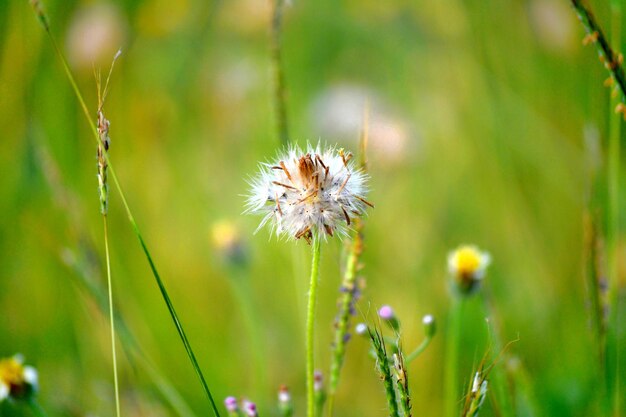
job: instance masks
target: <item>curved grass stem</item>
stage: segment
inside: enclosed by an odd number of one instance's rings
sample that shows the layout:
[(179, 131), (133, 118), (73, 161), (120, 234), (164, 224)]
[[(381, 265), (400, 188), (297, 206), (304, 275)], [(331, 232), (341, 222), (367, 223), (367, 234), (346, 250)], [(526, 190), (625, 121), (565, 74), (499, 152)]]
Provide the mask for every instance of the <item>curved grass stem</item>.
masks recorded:
[(306, 333), (306, 369), (307, 391), (307, 417), (315, 417), (314, 367), (314, 336), (315, 312), (317, 297), (317, 292), (319, 277), (319, 268), (321, 247), (320, 244), (321, 238), (317, 233), (313, 233), (312, 256), (310, 282), (307, 316)]
[(412, 361), (416, 359), (427, 348), (430, 343), (432, 339), (432, 337), (431, 336), (427, 336), (419, 346), (404, 359), (406, 360), (404, 360), (407, 365)]
[[(120, 197), (130, 223), (150, 266), (150, 268), (159, 288), (190, 361), (201, 383), (203, 389), (210, 402), (213, 412), (216, 417), (220, 417), (218, 409), (197, 360), (195, 355), (161, 278), (157, 270), (153, 260), (133, 215), (117, 177), (113, 166), (107, 153), (104, 153), (104, 159), (106, 160), (111, 177)], [(33, 2), (36, 14), (43, 26), (53, 46), (57, 55), (61, 62), (66, 75), (69, 81), (91, 129), (98, 145), (104, 147), (95, 125), (91, 121), (90, 113), (67, 62), (63, 54), (50, 30), (47, 19), (43, 13), (38, 2)]]

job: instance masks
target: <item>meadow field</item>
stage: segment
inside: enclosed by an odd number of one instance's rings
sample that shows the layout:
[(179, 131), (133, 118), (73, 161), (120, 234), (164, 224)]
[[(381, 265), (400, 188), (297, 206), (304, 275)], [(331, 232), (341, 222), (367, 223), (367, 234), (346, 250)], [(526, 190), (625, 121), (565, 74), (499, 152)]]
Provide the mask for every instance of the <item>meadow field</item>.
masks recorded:
[[(344, 356), (332, 409), (318, 397), (316, 415), (345, 417), (473, 415), (464, 410), (477, 370), (487, 383), (479, 416), (626, 416), (626, 271), (624, 150), (622, 63), (626, 1), (587, 1), (603, 33), (582, 24), (568, 0), (171, 0), (4, 0), (0, 2), (0, 359), (19, 354), (38, 372), (37, 390), (16, 396), (0, 361), (0, 416), (116, 416), (107, 270), (110, 276), (115, 318), (119, 416), (217, 416), (196, 371), (200, 369), (220, 416), (234, 416), (223, 407), (226, 396), (255, 401), (260, 417), (291, 415), (277, 398), (281, 384), (288, 387), (295, 416), (307, 416), (307, 323), (311, 252), (324, 228), (298, 239), (273, 235), (268, 227), (257, 228), (263, 217), (243, 213), (261, 163), (277, 164), (290, 146), (344, 149), (353, 154), (351, 182), (362, 168), (368, 177), (367, 205), (358, 202), (345, 236), (322, 238), (313, 345), (315, 368), (322, 371), (327, 399), (341, 305), (351, 295)], [(403, 411), (398, 375), (392, 377), (401, 411), (390, 411), (382, 360), (372, 358), (370, 338), (353, 330), (358, 323), (367, 323), (370, 333), (384, 332), (391, 366), (395, 342), (407, 356), (434, 330), (429, 346), (405, 367), (412, 412)], [(474, 245), (490, 258), (473, 291), (457, 291), (449, 254), (463, 245)], [(101, 90), (119, 49), (101, 111), (108, 122), (109, 149), (103, 157), (103, 121), (98, 125), (98, 72)], [(391, 306), (400, 325), (395, 333), (377, 314), (382, 306)], [(604, 39), (617, 55), (597, 60)], [(180, 337), (181, 328), (198, 363), (196, 370)], [(354, 289), (342, 284), (352, 261)], [(76, 83), (76, 91), (63, 65), (63, 56)], [(426, 315), (434, 317), (435, 327), (423, 326)], [(103, 164), (109, 196), (103, 194)], [(84, 96), (87, 117), (75, 92)], [(181, 327), (171, 319), (174, 307)]]

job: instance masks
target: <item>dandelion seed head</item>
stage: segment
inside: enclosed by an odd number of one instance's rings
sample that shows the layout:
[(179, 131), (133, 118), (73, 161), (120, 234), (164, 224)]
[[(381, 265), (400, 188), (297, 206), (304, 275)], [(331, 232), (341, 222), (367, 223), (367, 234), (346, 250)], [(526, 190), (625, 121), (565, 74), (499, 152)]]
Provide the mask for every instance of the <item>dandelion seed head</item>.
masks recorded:
[(487, 268), (490, 263), (490, 255), (486, 252), (480, 250), (475, 246), (465, 245), (459, 247), (448, 255), (448, 269), (459, 290), (464, 293), (468, 293), (475, 289), (479, 281), (483, 279), (485, 273)]
[(305, 152), (296, 146), (291, 147), (285, 154), (278, 157), (275, 162), (261, 164), (260, 174), (250, 182), (251, 188), (247, 201), (247, 212), (264, 216), (257, 230), (269, 223), (275, 235), (296, 239), (304, 238), (309, 243), (314, 234), (329, 236), (346, 234), (353, 218), (362, 216), (367, 206), (372, 206), (364, 197), (367, 193), (367, 174), (361, 170), (356, 169), (350, 153), (332, 148), (322, 149), (320, 145), (314, 148), (309, 144)]

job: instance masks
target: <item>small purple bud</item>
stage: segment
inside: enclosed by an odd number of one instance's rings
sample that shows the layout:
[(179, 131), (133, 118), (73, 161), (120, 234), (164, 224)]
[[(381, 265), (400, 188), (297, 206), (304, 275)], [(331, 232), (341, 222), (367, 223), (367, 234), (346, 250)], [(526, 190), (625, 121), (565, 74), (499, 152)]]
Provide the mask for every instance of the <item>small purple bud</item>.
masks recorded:
[(346, 333), (343, 337), (343, 342), (346, 343), (351, 339), (351, 335), (350, 333)]
[(378, 313), (381, 319), (386, 320), (390, 320), (394, 318), (395, 317), (393, 309), (389, 305), (385, 305), (380, 308)]
[(247, 416), (250, 417), (256, 417), (258, 416), (256, 404), (248, 401), (245, 405), (245, 411)]
[(319, 370), (315, 370), (314, 375), (314, 389), (317, 393), (323, 389), (323, 375), (321, 371)]
[(237, 400), (236, 398), (232, 396), (228, 396), (224, 401), (225, 406), (227, 410), (229, 413), (236, 412), (238, 409)]

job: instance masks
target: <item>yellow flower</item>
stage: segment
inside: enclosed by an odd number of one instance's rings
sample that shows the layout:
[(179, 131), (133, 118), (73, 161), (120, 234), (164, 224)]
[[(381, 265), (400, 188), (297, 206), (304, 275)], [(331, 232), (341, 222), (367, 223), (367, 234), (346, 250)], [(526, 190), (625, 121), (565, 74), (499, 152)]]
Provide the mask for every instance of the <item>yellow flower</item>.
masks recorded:
[(22, 355), (16, 355), (12, 357), (0, 360), (0, 401), (10, 397), (14, 399), (18, 399), (28, 397), (37, 389), (38, 381), (37, 371), (32, 366), (24, 366)]
[(458, 248), (449, 254), (448, 259), (448, 269), (458, 289), (463, 293), (469, 293), (476, 288), (479, 281), (483, 279), (486, 269), (490, 262), (490, 257), (488, 253), (481, 251), (475, 246), (467, 245), (463, 245)]

